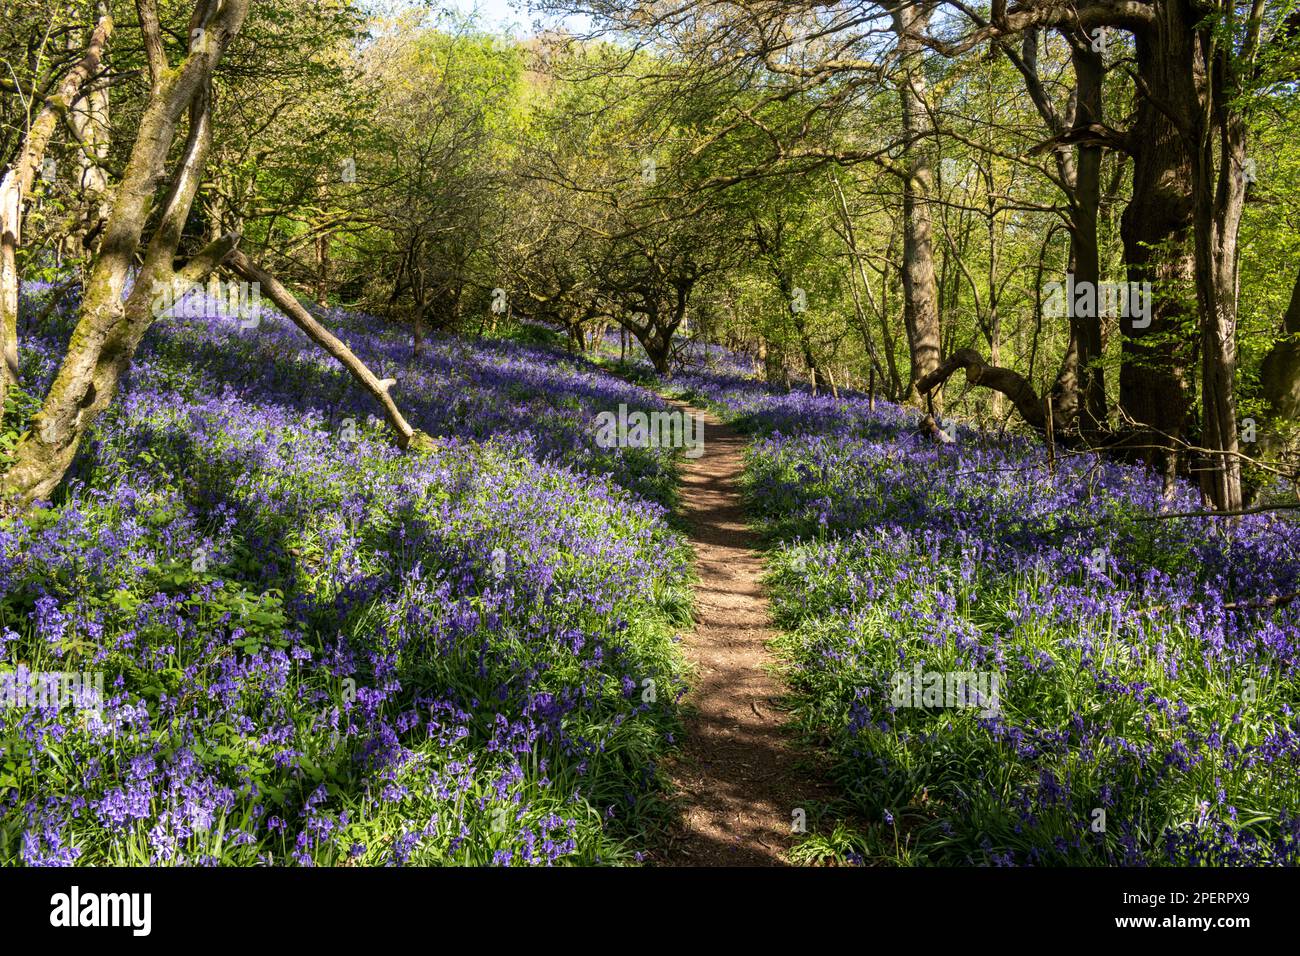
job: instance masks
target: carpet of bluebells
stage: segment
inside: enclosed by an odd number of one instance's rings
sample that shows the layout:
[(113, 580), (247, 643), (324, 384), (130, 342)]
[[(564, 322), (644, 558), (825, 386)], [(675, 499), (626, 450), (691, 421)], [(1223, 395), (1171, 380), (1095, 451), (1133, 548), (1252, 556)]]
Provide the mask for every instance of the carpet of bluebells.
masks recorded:
[[(857, 822), (810, 839), (799, 849), (804, 858), (877, 863), (976, 865), (1267, 865), (1300, 863), (1300, 602), (1266, 604), (1300, 589), (1300, 523), (1271, 513), (1248, 516), (1233, 526), (1218, 518), (1152, 519), (1156, 514), (1202, 510), (1189, 487), (1167, 501), (1149, 472), (1086, 455), (1064, 455), (1052, 470), (1038, 442), (960, 429), (952, 443), (938, 443), (918, 432), (917, 412), (851, 395), (840, 401), (802, 391), (776, 392), (743, 377), (688, 371), (673, 378), (676, 388), (710, 403), (754, 435), (746, 470), (749, 505), (772, 546), (770, 581), (800, 729), (829, 749), (844, 804), (828, 812)], [(895, 674), (984, 673), (999, 678), (998, 706), (963, 706), (893, 694)]]
[[(367, 396), (285, 319), (266, 314), (256, 329), (216, 317), (168, 318), (152, 328), (115, 404), (96, 426), (54, 503), (0, 526), (0, 675), (100, 672), (105, 695), (63, 706), (0, 706), (0, 864), (521, 864), (634, 862), (666, 812), (657, 758), (673, 743), (683, 674), (674, 631), (689, 624), (689, 554), (668, 520), (676, 465), (667, 449), (598, 449), (592, 424), (599, 410), (664, 407), (655, 395), (553, 351), (500, 341), (433, 340), (417, 359), (404, 339), (366, 330), (367, 320), (333, 311), (323, 317), (376, 372), (400, 379), (393, 393), (411, 423), (438, 439), (428, 455), (402, 455), (389, 440)], [(22, 360), (27, 393), (43, 394), (71, 330), (68, 307), (41, 329), (24, 328)], [(33, 410), (19, 397), (10, 415)]]

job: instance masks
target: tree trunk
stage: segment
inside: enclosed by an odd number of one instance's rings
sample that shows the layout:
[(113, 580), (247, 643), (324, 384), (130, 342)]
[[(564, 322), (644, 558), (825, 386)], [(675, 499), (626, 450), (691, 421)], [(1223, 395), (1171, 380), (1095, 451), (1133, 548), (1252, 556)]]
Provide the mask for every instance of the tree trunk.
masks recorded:
[[(21, 510), (50, 495), (61, 481), (90, 425), (114, 397), (117, 385), (155, 315), (154, 300), (158, 290), (179, 280), (202, 281), (229, 248), (225, 240), (205, 249), (178, 275), (171, 271), (177, 247), (201, 178), (211, 140), (208, 86), (227, 45), (242, 26), (251, 0), (226, 0), (193, 40), (187, 58), (176, 68), (167, 68), (157, 36), (156, 8), (151, 2), (139, 4), (153, 82), (127, 165), (84, 293), (80, 317), (62, 362), (30, 432), (17, 444), (11, 465), (0, 478), (0, 500)], [(158, 183), (167, 181), (165, 166), (182, 116), (189, 109), (190, 118), (187, 140), (131, 294), (124, 304), (122, 294), (152, 210)], [(196, 16), (209, 6), (203, 3), (195, 11)]]
[(1247, 190), (1246, 163), (1247, 122), (1239, 101), (1246, 92), (1247, 65), (1253, 63), (1262, 25), (1262, 7), (1257, 7), (1243, 26), (1239, 60), (1232, 45), (1234, 41), (1198, 19), (1199, 12), (1187, 11), (1185, 23), (1197, 26), (1195, 58), (1181, 78), (1187, 95), (1200, 92), (1205, 109), (1196, 109), (1188, 119), (1192, 152), (1196, 251), (1197, 303), (1201, 322), (1203, 446), (1209, 459), (1202, 474), (1202, 489), (1218, 511), (1239, 511), (1243, 503), (1235, 382), (1237, 365), (1238, 283), (1238, 238)]
[(788, 391), (791, 387), (784, 348), (764, 341), (760, 343), (760, 357), (763, 363), (765, 380), (770, 385), (783, 388)]
[(316, 304), (323, 309), (328, 307), (328, 296), (330, 263), (329, 232), (324, 232), (315, 239), (317, 270), (315, 296)]
[(856, 319), (870, 363), (873, 375), (880, 372), (882, 379), (885, 376), (874, 341), (870, 333), (869, 325), (858, 288), (858, 278), (860, 277), (864, 287), (863, 293), (871, 297), (871, 287), (858, 250), (855, 231), (846, 199), (837, 177), (832, 173), (832, 179), (838, 202), (837, 209), (845, 229), (844, 238), (850, 256), (849, 281)]
[(1260, 375), (1262, 396), (1268, 404), (1268, 417), (1260, 438), (1261, 458), (1272, 461), (1286, 457), (1286, 449), (1294, 439), (1295, 431), (1300, 422), (1300, 273), (1298, 273), (1283, 321), (1282, 336), (1273, 346), (1262, 363)]
[(933, 178), (929, 154), (934, 128), (925, 100), (926, 84), (921, 61), (921, 43), (904, 33), (920, 33), (926, 29), (932, 12), (932, 4), (922, 3), (892, 6), (891, 10), (903, 72), (899, 86), (900, 103), (906, 144), (904, 148), (905, 174), (903, 182), (903, 263), (904, 317), (911, 359), (911, 375), (907, 391), (912, 396), (917, 396), (916, 383), (940, 365), (942, 347), (933, 251), (930, 194)]
[(1193, 39), (1184, 25), (1178, 27), (1187, 37), (1170, 37), (1164, 25), (1135, 35), (1139, 72), (1151, 95), (1139, 95), (1132, 149), (1134, 191), (1121, 219), (1121, 233), (1129, 282), (1150, 282), (1153, 290), (1149, 326), (1136, 327), (1132, 316), (1120, 320), (1123, 362), (1120, 374), (1120, 407), (1139, 427), (1132, 439), (1138, 455), (1161, 470), (1168, 485), (1180, 465), (1179, 443), (1186, 441), (1190, 406), (1188, 369), (1196, 354), (1187, 311), (1196, 268), (1191, 233), (1193, 210), (1188, 187), (1192, 177), (1191, 160), (1179, 130), (1163, 110), (1174, 87), (1180, 50)]
[(1186, 0), (1169, 0), (1154, 6), (1155, 24), (1135, 34), (1139, 76), (1142, 80), (1134, 145), (1134, 198), (1124, 217), (1124, 239), (1131, 272), (1159, 284), (1163, 300), (1146, 338), (1172, 332), (1171, 343), (1133, 341), (1134, 365), (1122, 395), (1132, 416), (1149, 425), (1166, 444), (1166, 476), (1171, 475), (1190, 400), (1186, 370), (1201, 352), (1201, 446), (1206, 450), (1199, 477), (1204, 494), (1218, 510), (1239, 511), (1242, 502), (1235, 387), (1237, 356), (1237, 240), (1245, 194), (1246, 124), (1238, 101), (1260, 24), (1257, 18), (1244, 24), (1243, 62), (1236, 62), (1233, 49), (1237, 35), (1226, 36), (1203, 20), (1204, 12)]
[(24, 203), (58, 124), (60, 114), (65, 113), (85, 83), (98, 72), (105, 45), (113, 29), (113, 19), (106, 15), (100, 19), (91, 36), (86, 55), (63, 79), (32, 124), (13, 165), (0, 181), (0, 414), (9, 388), (19, 383), (17, 320), (21, 278), (18, 273), (17, 254), (21, 244), (21, 229)]
[[(109, 211), (109, 181), (106, 166), (110, 144), (109, 115), (109, 89), (107, 83), (93, 83), (73, 106), (67, 116), (68, 127), (78, 144), (79, 192), (82, 208), (75, 234), (81, 254), (92, 253)], [(98, 0), (96, 6), (99, 17), (109, 16), (107, 0)]]
[[(1070, 204), (1072, 267), (1076, 283), (1089, 282), (1096, 289), (1101, 280), (1098, 234), (1098, 211), (1100, 207), (1102, 146), (1094, 140), (1081, 140), (1077, 148), (1074, 189)], [(1101, 315), (1086, 317), (1074, 316), (1072, 308), (1070, 323), (1072, 337), (1077, 348), (1075, 359), (1079, 398), (1077, 411), (1080, 433), (1094, 436), (1103, 429), (1108, 419), (1104, 375), (1101, 364), (1103, 344)], [(1087, 44), (1074, 40), (1072, 52), (1077, 92), (1073, 129), (1081, 130), (1102, 122), (1103, 57)]]
[[(1201, 475), (1201, 487), (1217, 510), (1239, 511), (1243, 503), (1235, 383), (1237, 364), (1238, 268), (1237, 240), (1244, 203), (1245, 120), (1235, 113), (1221, 117), (1216, 136), (1205, 130), (1204, 148), (1195, 159), (1193, 184), (1196, 206), (1197, 298), (1201, 322), (1202, 445), (1207, 457)], [(1220, 86), (1227, 63), (1214, 63), (1211, 97), (1219, 101), (1230, 93)], [(1211, 152), (1217, 140), (1220, 150), (1217, 164)]]

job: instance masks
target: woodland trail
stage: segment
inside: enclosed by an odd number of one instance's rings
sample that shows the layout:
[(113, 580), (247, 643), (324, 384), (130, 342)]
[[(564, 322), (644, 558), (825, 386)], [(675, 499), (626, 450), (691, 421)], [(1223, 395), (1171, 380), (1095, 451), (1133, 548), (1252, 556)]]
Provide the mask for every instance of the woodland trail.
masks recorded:
[(697, 621), (694, 633), (683, 638), (684, 651), (696, 670), (687, 701), (685, 740), (667, 769), (676, 789), (680, 815), (661, 862), (683, 866), (777, 866), (787, 864), (794, 812), (826, 797), (784, 726), (784, 714), (778, 705), (785, 688), (771, 670), (768, 602), (759, 580), (764, 568), (755, 536), (748, 527), (739, 489), (747, 438), (709, 413), (679, 402), (672, 403), (686, 412), (704, 417), (704, 455), (682, 459), (681, 508), (697, 558)]

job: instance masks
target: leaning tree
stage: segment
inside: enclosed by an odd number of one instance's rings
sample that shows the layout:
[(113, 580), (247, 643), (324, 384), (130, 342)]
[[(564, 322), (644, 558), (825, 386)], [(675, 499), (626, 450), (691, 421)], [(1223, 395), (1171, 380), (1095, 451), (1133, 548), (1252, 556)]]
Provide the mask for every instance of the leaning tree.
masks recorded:
[[(0, 499), (6, 510), (22, 510), (51, 495), (62, 480), (89, 428), (110, 403), (146, 331), (159, 317), (159, 289), (188, 290), (223, 266), (261, 285), (298, 326), (335, 357), (378, 400), (402, 447), (424, 447), (426, 439), (407, 424), (388, 395), (392, 380), (378, 381), (350, 351), (310, 316), (276, 280), (238, 250), (239, 236), (231, 232), (217, 237), (178, 266), (177, 255), (195, 198), (202, 186), (212, 139), (214, 77), (223, 56), (246, 22), (252, 0), (196, 0), (186, 24), (170, 24), (164, 32), (156, 0), (137, 0), (136, 5), (149, 85), (121, 178), (114, 186), (112, 203), (86, 279), (77, 320), (60, 366), (29, 428), (17, 443), (0, 478)], [(69, 73), (68, 95), (96, 71), (112, 20), (102, 19), (91, 37), (86, 57)], [(164, 36), (184, 38), (180, 61), (173, 63)], [(9, 171), (4, 182), (25, 182), (24, 174)], [(18, 240), (6, 230), (6, 244)], [(6, 331), (5, 352), (13, 340)], [(46, 107), (60, 112), (57, 100)]]

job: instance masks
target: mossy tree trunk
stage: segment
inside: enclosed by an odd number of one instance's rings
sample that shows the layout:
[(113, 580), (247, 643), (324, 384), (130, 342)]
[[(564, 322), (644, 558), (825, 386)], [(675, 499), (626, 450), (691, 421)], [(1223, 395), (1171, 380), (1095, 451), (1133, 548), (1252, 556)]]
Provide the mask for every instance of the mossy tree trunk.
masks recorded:
[(17, 324), (20, 283), (16, 256), (21, 244), (23, 207), (62, 115), (78, 97), (83, 86), (98, 73), (106, 45), (113, 29), (113, 18), (105, 13), (92, 32), (85, 56), (63, 78), (54, 95), (49, 97), (29, 128), (15, 162), (0, 181), (0, 415), (9, 389), (19, 384), (19, 364)]
[[(138, 6), (152, 80), (151, 90), (83, 295), (80, 316), (59, 369), (30, 430), (16, 446), (10, 467), (0, 477), (0, 500), (18, 510), (50, 495), (61, 481), (90, 425), (111, 401), (143, 335), (155, 319), (155, 304), (160, 288), (180, 289), (204, 279), (235, 245), (235, 237), (223, 237), (205, 248), (178, 273), (173, 266), (182, 231), (201, 181), (211, 139), (209, 89), (216, 66), (244, 22), (251, 0), (199, 0), (189, 22), (190, 45), (186, 58), (174, 68), (165, 61), (155, 0), (139, 0)], [(123, 301), (129, 271), (139, 252), (161, 182), (169, 184), (162, 207), (129, 296)], [(169, 177), (166, 161), (187, 110), (189, 115), (187, 139), (180, 157)]]

